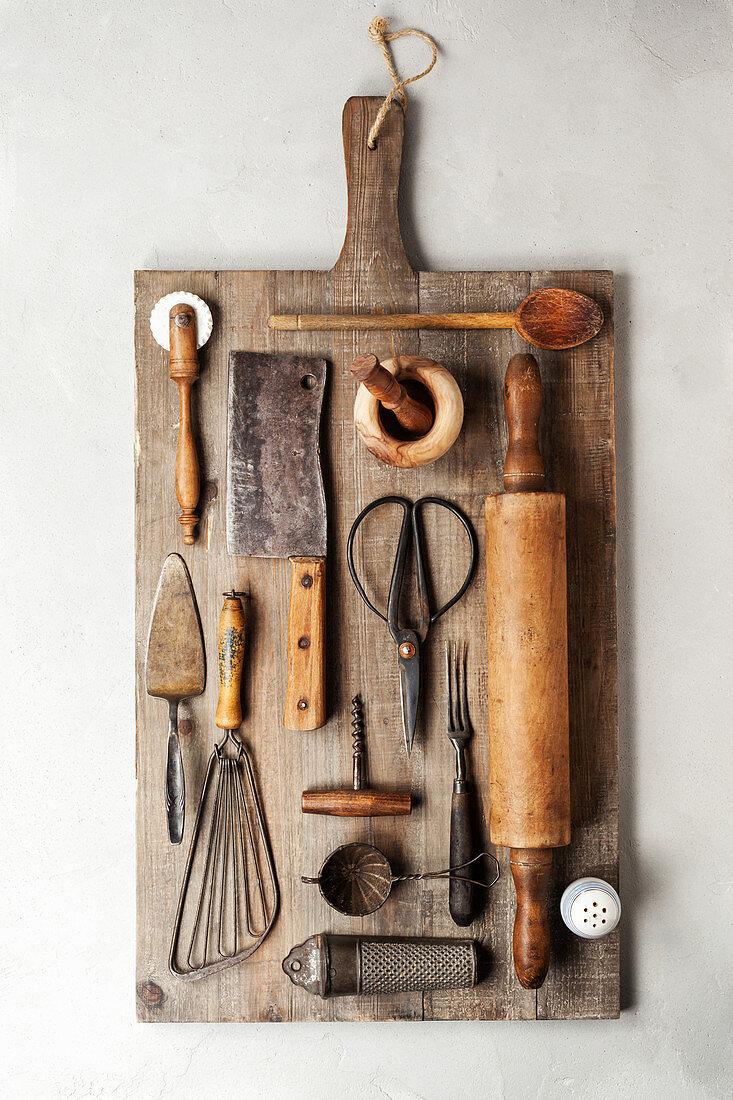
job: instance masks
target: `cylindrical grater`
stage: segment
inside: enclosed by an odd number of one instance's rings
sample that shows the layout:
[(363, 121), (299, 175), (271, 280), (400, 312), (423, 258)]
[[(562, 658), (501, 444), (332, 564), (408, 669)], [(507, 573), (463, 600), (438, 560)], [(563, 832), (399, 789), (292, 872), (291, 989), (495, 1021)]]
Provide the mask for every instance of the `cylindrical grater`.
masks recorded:
[(472, 988), (477, 982), (477, 952), (474, 940), (356, 936), (320, 933), (295, 946), (283, 961), (282, 968), (292, 982), (314, 995), (325, 997), (355, 995), (371, 995), (411, 991), (426, 991), (450, 988)]

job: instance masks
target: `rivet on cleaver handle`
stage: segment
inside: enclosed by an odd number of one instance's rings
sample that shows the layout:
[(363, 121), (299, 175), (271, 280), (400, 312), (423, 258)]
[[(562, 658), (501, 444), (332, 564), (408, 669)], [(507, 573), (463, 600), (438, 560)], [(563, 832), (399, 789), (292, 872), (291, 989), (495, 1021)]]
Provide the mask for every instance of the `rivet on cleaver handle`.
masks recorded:
[(289, 558), (293, 566), (290, 606), (288, 684), (284, 725), (291, 730), (317, 729), (325, 722), (324, 635), (326, 531), (326, 506), (320, 462), (319, 432), (327, 365), (322, 358), (243, 352), (230, 352), (229, 367), (228, 446), (226, 519), (228, 552), (242, 556)]

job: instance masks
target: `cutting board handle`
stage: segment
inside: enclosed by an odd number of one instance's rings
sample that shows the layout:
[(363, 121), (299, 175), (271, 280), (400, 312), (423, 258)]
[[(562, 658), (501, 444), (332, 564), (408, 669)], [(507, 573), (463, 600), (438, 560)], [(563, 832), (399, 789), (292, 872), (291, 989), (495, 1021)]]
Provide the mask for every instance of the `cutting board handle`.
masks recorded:
[(348, 197), (347, 228), (343, 247), (332, 271), (347, 277), (353, 272), (360, 273), (365, 257), (373, 257), (372, 262), (381, 264), (388, 274), (415, 275), (406, 255), (400, 231), (398, 208), (399, 187), (404, 131), (404, 112), (400, 103), (393, 101), (378, 135), (375, 149), (369, 149), (367, 143), (368, 135), (383, 101), (383, 97), (352, 97), (346, 102), (343, 113), (343, 135)]

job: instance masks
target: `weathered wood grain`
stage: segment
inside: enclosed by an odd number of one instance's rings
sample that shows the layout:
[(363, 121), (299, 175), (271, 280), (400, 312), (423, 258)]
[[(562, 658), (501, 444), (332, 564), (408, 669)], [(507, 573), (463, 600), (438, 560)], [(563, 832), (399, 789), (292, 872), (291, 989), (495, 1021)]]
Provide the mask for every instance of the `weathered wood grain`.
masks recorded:
[[(608, 272), (414, 273), (398, 238), (397, 198), (403, 114), (392, 109), (373, 153), (366, 149), (366, 135), (380, 100), (351, 100), (346, 112), (350, 222), (343, 251), (332, 272), (137, 272), (135, 289), (136, 405), (137, 999), (139, 1019), (150, 1021), (468, 1019), (606, 1017), (618, 1014), (618, 933), (597, 942), (579, 941), (561, 926), (557, 906), (562, 888), (579, 874), (599, 874), (617, 886), (617, 796), (612, 278)], [(321, 930), (370, 934), (465, 935), (450, 922), (446, 881), (401, 883), (378, 913), (358, 921), (335, 914), (300, 876), (314, 874), (333, 847), (363, 839), (384, 849), (396, 873), (447, 866), (454, 754), (446, 738), (442, 651), (444, 638), (468, 639), (470, 708), (475, 734), (469, 752), (482, 842), (488, 841), (488, 782), (482, 508), (485, 493), (500, 491), (506, 436), (501, 385), (509, 356), (527, 347), (513, 331), (433, 332), (273, 332), (266, 325), (270, 313), (512, 311), (530, 291), (549, 284), (577, 289), (599, 300), (607, 320), (598, 338), (570, 352), (537, 352), (546, 396), (541, 441), (550, 487), (567, 495), (573, 840), (567, 849), (557, 850), (550, 897), (554, 943), (549, 978), (537, 993), (521, 989), (513, 970), (511, 943), (514, 902), (507, 852), (498, 852), (503, 874), (470, 932), (479, 941), (483, 980), (475, 990), (321, 1001), (291, 986), (279, 965), (294, 944)], [(329, 512), (327, 725), (315, 733), (284, 731), (290, 563), (228, 556), (225, 539), (227, 353), (240, 348), (322, 356), (329, 362), (322, 454)], [(216, 739), (217, 630), (223, 591), (245, 592), (246, 634), (242, 733), (253, 756), (280, 882), (283, 908), (271, 934), (251, 960), (199, 982), (181, 983), (168, 974), (167, 959), (181, 879), (208, 756)], [(423, 650), (423, 694), (415, 747), (409, 761), (403, 749), (396, 662), (385, 625), (365, 609), (348, 576), (344, 546), (351, 522), (364, 504), (385, 493), (443, 495), (470, 515), (482, 551), (476, 578), (465, 596), (433, 629)], [(449, 452), (431, 466), (406, 471), (382, 465), (362, 446), (353, 427), (354, 382), (348, 369), (356, 354), (370, 351), (385, 360), (400, 352), (433, 358), (453, 371), (465, 399), (464, 429)], [(173, 550), (184, 555), (194, 583), (207, 649), (207, 691), (181, 708), (180, 730), (189, 799), (183, 845), (168, 844), (162, 794), (167, 724), (144, 685), (146, 639), (155, 589), (163, 559)], [(159, 297), (177, 289), (192, 290), (212, 307), (215, 332), (199, 354), (201, 371), (193, 396), (193, 419), (203, 475), (196, 544), (183, 546), (173, 483), (179, 396), (168, 376), (167, 356), (149, 334), (148, 314)], [(301, 815), (301, 790), (346, 786), (350, 770), (350, 700), (358, 691), (363, 696), (370, 786), (384, 790), (411, 789), (415, 805), (410, 817), (364, 820)], [(427, 515), (431, 564), (439, 596), (460, 580), (466, 563), (456, 531), (444, 517)], [(366, 582), (384, 599), (398, 515), (365, 524), (360, 563)]]

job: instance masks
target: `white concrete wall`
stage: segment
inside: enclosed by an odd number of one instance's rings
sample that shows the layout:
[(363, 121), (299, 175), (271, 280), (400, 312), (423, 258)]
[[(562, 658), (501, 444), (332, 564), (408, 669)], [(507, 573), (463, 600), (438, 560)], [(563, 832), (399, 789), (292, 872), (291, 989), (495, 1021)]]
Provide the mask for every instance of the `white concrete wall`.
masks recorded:
[[(1, 704), (4, 928), (0, 970), (2, 1095), (10, 1097), (147, 1097), (498, 1098), (728, 1097), (730, 1064), (731, 480), (730, 240), (731, 6), (727, 0), (557, 0), (406, 0), (383, 9), (370, 2), (95, 0), (6, 0), (2, 7), (2, 516), (0, 523), (4, 656)], [(345, 211), (339, 112), (349, 94), (387, 91), (386, 71), (365, 30), (376, 12), (432, 32), (441, 46), (438, 68), (411, 91), (403, 229), (415, 264), (436, 268), (611, 267), (618, 273), (617, 397), (623, 938), (625, 1010), (619, 1023), (142, 1027), (134, 1022), (133, 964), (132, 413), (133, 398), (132, 271), (142, 267), (328, 267), (341, 247)], [(396, 49), (404, 73), (423, 67), (424, 45), (403, 39)]]

